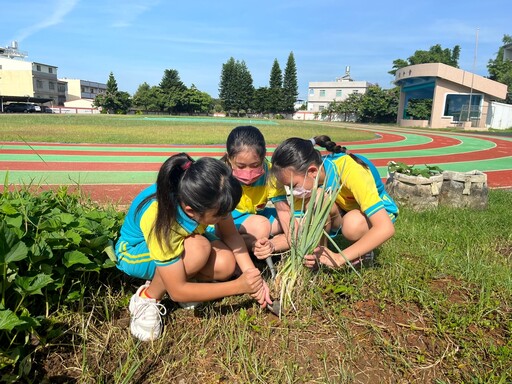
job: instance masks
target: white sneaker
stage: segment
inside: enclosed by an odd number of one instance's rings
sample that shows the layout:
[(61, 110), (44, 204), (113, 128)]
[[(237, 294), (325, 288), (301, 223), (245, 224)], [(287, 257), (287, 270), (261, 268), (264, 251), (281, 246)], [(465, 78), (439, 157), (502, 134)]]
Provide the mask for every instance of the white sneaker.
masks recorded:
[(166, 315), (166, 308), (154, 299), (144, 298), (140, 296), (140, 292), (150, 284), (146, 284), (140, 287), (135, 294), (130, 298), (129, 309), (131, 315), (130, 330), (133, 336), (143, 341), (156, 340), (161, 334), (163, 326), (161, 316)]

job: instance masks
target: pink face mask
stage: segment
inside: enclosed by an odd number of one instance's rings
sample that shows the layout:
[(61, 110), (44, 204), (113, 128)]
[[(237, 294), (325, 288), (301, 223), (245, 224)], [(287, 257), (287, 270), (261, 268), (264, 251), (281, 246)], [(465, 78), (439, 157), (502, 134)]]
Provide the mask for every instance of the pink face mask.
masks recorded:
[(262, 167), (258, 167), (260, 168), (240, 169), (233, 169), (233, 176), (239, 180), (243, 184), (247, 185), (251, 184), (261, 177), (264, 173), (264, 171)]

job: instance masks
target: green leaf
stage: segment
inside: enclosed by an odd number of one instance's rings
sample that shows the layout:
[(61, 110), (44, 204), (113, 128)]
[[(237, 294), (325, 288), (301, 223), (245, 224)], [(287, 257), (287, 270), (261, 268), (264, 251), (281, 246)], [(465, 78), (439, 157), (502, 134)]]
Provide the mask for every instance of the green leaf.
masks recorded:
[(115, 253), (114, 244), (112, 240), (108, 240), (108, 245), (104, 248), (103, 252), (105, 252), (108, 256), (111, 261), (115, 263), (117, 262), (117, 257)]
[(5, 257), (2, 261), (2, 256), (0, 256), (0, 263), (5, 263), (7, 264), (12, 262), (19, 261), (25, 259), (28, 255), (28, 249), (24, 242), (19, 241), (21, 242), (16, 243), (5, 255)]
[(62, 213), (58, 215), (57, 214), (56, 218), (58, 221), (59, 219), (62, 224), (69, 224), (75, 220), (75, 216), (73, 214), (67, 213)]
[(18, 241), (18, 237), (13, 229), (8, 227), (3, 219), (0, 223), (0, 257), (6, 254), (14, 245)]
[(46, 220), (41, 222), (38, 227), (39, 232), (40, 231), (53, 231), (57, 230), (61, 228), (61, 221), (53, 217), (51, 217)]
[(15, 280), (15, 284), (20, 288), (15, 290), (24, 295), (29, 295), (38, 294), (42, 295), (41, 289), (45, 287), (54, 281), (51, 276), (43, 273), (38, 274), (38, 275), (30, 277), (23, 277), (17, 276)]
[(0, 310), (0, 330), (4, 330), (11, 331), (17, 326), (25, 324), (25, 322), (21, 320), (17, 317), (15, 313), (8, 309), (6, 310)]
[(18, 210), (10, 204), (7, 202), (5, 202), (0, 205), (0, 213), (3, 213), (7, 215), (16, 215), (18, 212)]
[(95, 210), (96, 211), (91, 211), (86, 213), (84, 216), (85, 218), (93, 220), (99, 222), (104, 218), (106, 217), (106, 213), (104, 212), (99, 211)]
[(4, 219), (8, 226), (15, 228), (19, 228), (21, 227), (23, 223), (23, 219), (21, 215), (18, 215), (13, 217), (7, 216)]
[(95, 249), (102, 248), (107, 244), (108, 244), (108, 236), (104, 235), (91, 239), (84, 239), (84, 242), (87, 247), (91, 249)]
[(63, 259), (63, 264), (68, 268), (76, 264), (82, 264), (86, 265), (92, 263), (90, 259), (83, 253), (79, 251), (75, 250), (74, 251), (68, 252), (65, 253)]
[(72, 243), (76, 245), (79, 245), (82, 239), (82, 237), (76, 231), (72, 230), (69, 230), (65, 232), (65, 237)]

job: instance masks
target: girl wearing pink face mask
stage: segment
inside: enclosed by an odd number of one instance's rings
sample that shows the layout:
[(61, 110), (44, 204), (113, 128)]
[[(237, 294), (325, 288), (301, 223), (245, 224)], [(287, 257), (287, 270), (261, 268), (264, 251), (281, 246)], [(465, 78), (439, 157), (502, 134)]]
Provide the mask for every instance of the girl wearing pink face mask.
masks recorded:
[[(226, 148), (226, 154), (222, 159), (232, 168), (233, 176), (239, 180), (242, 186), (243, 193), (239, 203), (232, 213), (235, 224), (245, 241), (248, 248), (259, 259), (265, 259), (274, 253), (289, 249), (288, 238), (288, 232), (290, 220), (290, 208), (287, 201), (284, 186), (278, 186), (274, 177), (269, 175), (270, 163), (266, 158), (266, 144), (262, 134), (255, 126), (239, 126), (232, 130), (227, 139)], [(270, 201), (274, 207), (267, 206)]]

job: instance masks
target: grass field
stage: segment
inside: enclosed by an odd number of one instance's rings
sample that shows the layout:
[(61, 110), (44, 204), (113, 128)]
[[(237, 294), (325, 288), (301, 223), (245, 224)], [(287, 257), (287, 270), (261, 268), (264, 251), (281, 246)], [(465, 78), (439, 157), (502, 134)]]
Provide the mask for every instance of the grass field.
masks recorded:
[[(232, 297), (210, 303), (194, 311), (183, 310), (169, 300), (164, 300), (168, 311), (163, 337), (152, 343), (138, 343), (129, 334), (128, 300), (142, 282), (129, 279), (113, 268), (100, 273), (92, 280), (79, 283), (83, 297), (77, 304), (48, 309), (53, 330), (59, 328), (63, 331), (39, 345), (29, 338), (35, 349), (31, 376), (35, 382), (64, 383), (435, 383), (512, 383), (512, 209), (512, 191), (494, 190), (490, 192), (489, 208), (483, 212), (448, 207), (419, 213), (402, 207), (396, 226), (396, 235), (376, 251), (376, 264), (360, 271), (361, 277), (348, 270), (334, 271), (322, 269), (317, 272), (303, 271), (301, 282), (294, 293), (297, 310), (287, 313), (280, 319), (261, 309), (247, 296)], [(175, 143), (223, 143), (232, 126), (193, 125), (147, 122), (136, 117), (100, 116), (0, 116), (0, 132), (3, 140), (49, 141), (109, 143), (164, 143), (171, 139)], [(369, 135), (314, 123), (278, 122), (278, 126), (260, 126), (270, 144), (293, 135), (306, 137), (326, 132), (336, 140), (367, 139)], [(17, 215), (5, 199), (0, 205), (0, 214)], [(91, 205), (98, 212), (119, 208)], [(63, 238), (55, 233), (51, 241)]]
[(0, 115), (0, 140), (8, 141), (86, 143), (161, 144), (225, 144), (226, 137), (233, 128), (239, 125), (255, 125), (262, 131), (268, 144), (276, 144), (289, 137), (295, 136), (307, 138), (322, 134), (330, 135), (332, 139), (347, 142), (374, 138), (373, 134), (324, 125), (320, 125), (316, 122), (307, 122), (284, 120), (272, 120), (276, 125), (268, 125), (268, 120), (242, 119), (232, 119), (234, 122), (228, 122), (224, 119), (209, 118), (206, 122), (204, 118), (185, 118), (177, 120), (170, 120), (165, 117), (152, 117), (147, 119), (142, 116), (101, 115), (9, 115)]
[(78, 307), (58, 310), (51, 318), (66, 329), (62, 336), (38, 351), (37, 356), (39, 371), (53, 383), (58, 377), (82, 383), (440, 383), (509, 383), (512, 379), (512, 234), (512, 212), (502, 207), (512, 205), (512, 193), (498, 189), (490, 194), (490, 209), (481, 212), (446, 208), (420, 213), (402, 209), (395, 237), (378, 249), (375, 266), (361, 270), (361, 278), (347, 270), (337, 271), (321, 270), (315, 273), (304, 271), (301, 284), (294, 293), (298, 311), (285, 314), (281, 320), (259, 308), (247, 297), (235, 297), (213, 302), (195, 311), (183, 310), (169, 300), (165, 302), (168, 309), (163, 337), (154, 343), (137, 343), (129, 334), (128, 299), (141, 282), (128, 279), (114, 271), (87, 288), (84, 300)]

